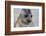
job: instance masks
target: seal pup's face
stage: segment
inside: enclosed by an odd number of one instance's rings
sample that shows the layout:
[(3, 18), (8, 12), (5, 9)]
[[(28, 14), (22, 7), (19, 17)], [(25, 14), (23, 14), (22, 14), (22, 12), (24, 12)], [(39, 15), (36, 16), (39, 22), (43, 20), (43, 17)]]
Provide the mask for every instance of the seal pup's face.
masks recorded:
[(20, 17), (22, 25), (23, 24), (28, 24), (32, 22), (32, 15), (30, 9), (22, 9), (22, 10), (19, 17)]

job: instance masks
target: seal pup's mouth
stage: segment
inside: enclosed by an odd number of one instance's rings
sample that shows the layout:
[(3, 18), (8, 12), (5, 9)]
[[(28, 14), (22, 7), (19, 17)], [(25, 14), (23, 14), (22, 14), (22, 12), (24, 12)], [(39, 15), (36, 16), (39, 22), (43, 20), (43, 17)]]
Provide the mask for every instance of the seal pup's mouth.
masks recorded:
[(22, 20), (23, 25), (24, 24), (28, 24), (31, 23), (31, 20), (24, 20), (26, 21)]

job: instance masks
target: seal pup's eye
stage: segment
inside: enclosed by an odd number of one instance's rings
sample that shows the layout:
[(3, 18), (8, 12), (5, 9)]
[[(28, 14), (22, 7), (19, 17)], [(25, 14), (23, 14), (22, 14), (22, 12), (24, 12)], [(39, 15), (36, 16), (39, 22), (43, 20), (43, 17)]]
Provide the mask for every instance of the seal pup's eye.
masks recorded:
[(32, 15), (31, 16), (32, 18)]
[(28, 17), (28, 15), (24, 15), (24, 17)]

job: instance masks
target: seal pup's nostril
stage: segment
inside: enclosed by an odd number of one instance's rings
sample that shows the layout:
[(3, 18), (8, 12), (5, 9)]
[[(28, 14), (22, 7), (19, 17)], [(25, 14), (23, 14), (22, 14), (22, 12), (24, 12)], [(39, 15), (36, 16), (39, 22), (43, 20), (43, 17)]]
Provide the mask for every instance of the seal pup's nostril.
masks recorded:
[(32, 20), (27, 20), (28, 23), (32, 22), (30, 21)]

